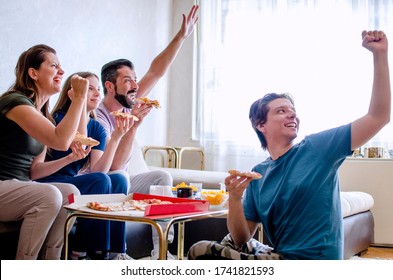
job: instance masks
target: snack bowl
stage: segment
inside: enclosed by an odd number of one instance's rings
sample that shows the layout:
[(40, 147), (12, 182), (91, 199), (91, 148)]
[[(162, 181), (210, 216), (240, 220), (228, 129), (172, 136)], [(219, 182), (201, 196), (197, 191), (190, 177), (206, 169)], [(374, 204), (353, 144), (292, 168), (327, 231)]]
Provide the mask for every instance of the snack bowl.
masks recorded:
[(227, 208), (228, 193), (223, 190), (210, 190), (206, 191), (202, 191), (201, 194), (201, 199), (209, 202), (209, 210), (222, 210)]
[(189, 185), (183, 182), (181, 182), (181, 183), (173, 187), (172, 188), (172, 195), (175, 197), (179, 196), (178, 195), (178, 190), (181, 189), (191, 189), (191, 193), (192, 193), (190, 197), (195, 198), (198, 192), (198, 191), (197, 187)]

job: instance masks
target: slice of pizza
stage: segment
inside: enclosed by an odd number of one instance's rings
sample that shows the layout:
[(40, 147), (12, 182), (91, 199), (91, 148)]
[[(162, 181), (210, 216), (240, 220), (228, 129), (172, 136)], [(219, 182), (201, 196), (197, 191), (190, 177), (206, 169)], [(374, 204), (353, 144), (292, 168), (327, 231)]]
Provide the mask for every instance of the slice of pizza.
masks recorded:
[(116, 117), (129, 118), (133, 118), (135, 122), (136, 121), (139, 121), (139, 118), (134, 115), (127, 113), (118, 111), (114, 111), (110, 113), (112, 115)]
[(109, 211), (113, 211), (111, 207), (103, 204), (104, 203), (96, 202), (88, 202), (87, 205), (87, 207), (93, 209), (93, 210), (109, 212)]
[(136, 100), (137, 102), (149, 105), (151, 105), (158, 109), (158, 108), (162, 107), (161, 106), (158, 100), (152, 100), (145, 97), (141, 98), (136, 98)]
[(169, 201), (165, 201), (158, 199), (153, 198), (151, 199), (144, 199), (143, 202), (144, 202), (151, 205), (160, 205), (167, 204), (171, 204), (173, 203)]
[(95, 202), (89, 202), (87, 203), (87, 207), (94, 210), (107, 212), (122, 211), (139, 210), (144, 211), (148, 205), (153, 205), (172, 204), (172, 202), (168, 201), (163, 201), (159, 199), (153, 199), (134, 200), (132, 199), (124, 201), (120, 203), (102, 203), (94, 201)]
[(260, 173), (251, 171), (241, 171), (232, 169), (227, 172), (231, 175), (233, 175), (241, 177), (248, 177), (253, 179), (253, 180), (262, 178), (262, 175)]
[(139, 210), (134, 203), (127, 202), (117, 203), (108, 203), (92, 202), (88, 202), (87, 205), (88, 208), (99, 211), (110, 212), (122, 211)]
[(140, 200), (129, 200), (130, 205), (132, 205), (136, 210), (140, 210), (144, 211), (145, 209), (149, 204), (144, 201)]
[(137, 210), (136, 205), (135, 203), (134, 203), (130, 200), (126, 201), (123, 201), (121, 204), (121, 208), (123, 211), (136, 210)]
[(77, 132), (73, 140), (73, 141), (78, 142), (79, 142), (83, 145), (89, 146), (93, 147), (99, 145), (100, 143), (100, 142), (90, 137), (88, 137), (78, 132)]

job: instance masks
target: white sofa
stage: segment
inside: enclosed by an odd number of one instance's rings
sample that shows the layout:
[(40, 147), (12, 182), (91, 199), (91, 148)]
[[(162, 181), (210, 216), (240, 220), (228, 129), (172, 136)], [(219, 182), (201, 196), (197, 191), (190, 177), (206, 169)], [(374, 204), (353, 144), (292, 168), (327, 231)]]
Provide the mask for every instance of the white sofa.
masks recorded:
[(169, 168), (151, 166), (147, 166), (142, 153), (142, 148), (135, 142), (133, 149), (133, 153), (129, 167), (128, 172), (131, 176), (137, 174), (151, 170), (164, 170), (168, 172), (172, 175), (174, 185), (178, 184), (182, 182), (188, 183), (193, 182), (198, 182), (202, 183), (204, 188), (218, 189), (220, 186), (219, 182), (224, 182), (224, 179), (228, 176), (228, 172), (206, 171), (185, 169)]

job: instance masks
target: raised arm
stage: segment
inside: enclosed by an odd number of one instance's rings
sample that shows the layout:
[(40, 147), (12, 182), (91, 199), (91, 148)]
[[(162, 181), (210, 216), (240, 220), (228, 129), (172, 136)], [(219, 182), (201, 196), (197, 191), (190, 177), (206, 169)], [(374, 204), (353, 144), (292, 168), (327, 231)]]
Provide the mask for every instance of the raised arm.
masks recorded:
[(351, 138), (351, 145), (352, 149), (355, 149), (366, 143), (369, 140), (383, 128), (390, 121), (391, 103), (391, 94), (389, 70), (388, 59), (388, 41), (383, 31), (363, 31), (362, 34), (363, 41), (362, 45), (373, 53), (373, 59), (374, 71), (372, 91), (369, 109), (366, 115), (356, 120), (352, 123)]
[(78, 76), (75, 76), (72, 83), (73, 87), (73, 95), (74, 97), (70, 107), (62, 122), (56, 127), (45, 117), (32, 106), (22, 105), (17, 106), (10, 110), (5, 116), (19, 125), (27, 133), (41, 143), (51, 148), (59, 150), (67, 150), (69, 147), (75, 135), (79, 122), (82, 111), (85, 105), (88, 87), (89, 83), (87, 79), (82, 78)]
[(197, 12), (200, 6), (193, 5), (187, 17), (183, 13), (183, 19), (181, 27), (179, 31), (168, 45), (152, 62), (148, 71), (142, 78), (138, 84), (139, 88), (137, 95), (137, 97), (143, 97), (149, 94), (149, 93), (162, 76), (163, 77), (173, 62), (177, 55), (181, 47), (184, 42), (190, 35), (193, 31), (195, 26), (198, 19)]
[(110, 137), (107, 137), (107, 141), (106, 146), (104, 152), (96, 149), (92, 150), (90, 158), (90, 168), (91, 172), (107, 172), (111, 170), (116, 153), (118, 149), (122, 149), (120, 145), (123, 137), (125, 137), (128, 132), (134, 125), (134, 120), (129, 118), (117, 117), (115, 119), (116, 126), (112, 133)]

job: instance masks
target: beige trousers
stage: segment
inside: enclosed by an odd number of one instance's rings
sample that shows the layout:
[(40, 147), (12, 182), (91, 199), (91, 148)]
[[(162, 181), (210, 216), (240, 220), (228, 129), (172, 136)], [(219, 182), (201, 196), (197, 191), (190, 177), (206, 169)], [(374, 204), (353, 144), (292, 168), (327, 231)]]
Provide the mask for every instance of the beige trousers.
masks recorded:
[(55, 260), (60, 259), (64, 241), (64, 227), (67, 216), (67, 211), (62, 206), (68, 204), (68, 195), (73, 194), (80, 195), (79, 190), (74, 186), (70, 184), (58, 183), (40, 183), (32, 181), (21, 181), (15, 180), (10, 180), (0, 181), (0, 221), (5, 222), (23, 220), (20, 231), (16, 259), (51, 259)]

